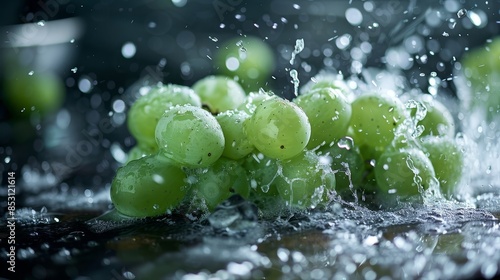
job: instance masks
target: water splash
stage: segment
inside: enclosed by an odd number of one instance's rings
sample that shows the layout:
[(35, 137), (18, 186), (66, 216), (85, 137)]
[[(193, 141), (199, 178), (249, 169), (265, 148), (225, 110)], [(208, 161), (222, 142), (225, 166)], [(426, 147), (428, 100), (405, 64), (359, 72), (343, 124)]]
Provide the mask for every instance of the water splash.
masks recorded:
[(296, 55), (303, 51), (304, 47), (304, 39), (297, 39), (295, 45), (294, 50), (293, 50), (291, 55), (290, 64), (293, 65), (295, 60)]

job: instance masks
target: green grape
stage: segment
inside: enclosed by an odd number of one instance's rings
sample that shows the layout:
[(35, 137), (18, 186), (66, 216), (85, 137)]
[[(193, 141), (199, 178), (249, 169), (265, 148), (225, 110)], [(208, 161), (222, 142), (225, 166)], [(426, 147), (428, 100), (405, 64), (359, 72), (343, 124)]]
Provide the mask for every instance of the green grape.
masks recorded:
[(464, 166), (464, 154), (459, 145), (452, 139), (444, 137), (437, 137), (429, 136), (423, 138), (421, 143), (424, 151), (431, 161), (435, 171), (436, 177), (439, 181), (442, 193), (449, 195), (452, 195), (461, 180)]
[(257, 195), (266, 196), (278, 196), (278, 192), (276, 186), (274, 182), (277, 176), (279, 171), (279, 167), (277, 163), (277, 160), (267, 157), (261, 153), (253, 153), (248, 155), (243, 162), (243, 166), (247, 172), (249, 176), (251, 185), (251, 189), (254, 190)]
[(314, 77), (309, 81), (301, 88), (300, 93), (302, 95), (313, 90), (319, 89), (326, 88), (338, 89), (343, 94), (345, 98), (348, 102), (352, 102), (355, 98), (354, 94), (344, 81), (341, 75), (330, 73), (320, 73)]
[(291, 102), (277, 97), (266, 100), (259, 104), (251, 118), (245, 122), (246, 133), (250, 141), (260, 152), (269, 157), (277, 159), (285, 159), (290, 158), (300, 153), (306, 146), (309, 140), (311, 131), (311, 126), (305, 113), (298, 106)]
[(322, 147), (317, 152), (328, 157), (331, 163), (331, 169), (338, 172), (335, 173), (336, 183), (336, 191), (339, 193), (351, 192), (351, 185), (356, 188), (361, 186), (365, 169), (365, 163), (360, 153), (358, 148), (354, 143), (352, 139), (348, 137), (345, 137), (340, 139), (337, 143), (333, 143)]
[(427, 156), (420, 149), (414, 148), (408, 148), (404, 149), (389, 149), (384, 152), (376, 162), (374, 172), (377, 185), (382, 194), (397, 195), (401, 197), (411, 196), (420, 194), (434, 182), (435, 178), (435, 172), (431, 162)]
[(244, 131), (243, 122), (251, 116), (242, 111), (235, 110), (231, 110), (220, 113), (216, 117), (222, 129), (224, 135), (225, 141), (224, 150), (222, 155), (228, 158), (236, 160), (241, 159), (250, 154), (254, 150), (254, 146), (250, 142)]
[(255, 92), (251, 92), (247, 95), (244, 103), (240, 105), (237, 109), (245, 112), (251, 115), (253, 114), (257, 106), (263, 101), (268, 99), (273, 98), (273, 95), (262, 90), (263, 91)]
[(203, 199), (210, 210), (212, 210), (223, 201), (236, 193), (245, 198), (249, 197), (250, 185), (245, 170), (237, 161), (221, 157), (212, 165), (206, 169), (198, 170), (198, 174), (195, 175), (196, 181), (192, 186), (194, 191)]
[(155, 136), (155, 129), (158, 121), (166, 110), (173, 106), (189, 104), (194, 106), (201, 107), (201, 101), (194, 91), (188, 87), (184, 86), (170, 84), (153, 87), (147, 95), (141, 96), (131, 107), (128, 113), (127, 123), (130, 133), (136, 138), (140, 145), (151, 147), (156, 147)]
[(239, 106), (245, 101), (246, 94), (241, 85), (229, 78), (224, 76), (208, 76), (196, 82), (192, 87), (195, 92), (200, 96), (202, 103), (206, 105), (209, 109), (214, 114), (228, 110), (236, 109)]
[(231, 77), (236, 76), (239, 82), (246, 88), (250, 90), (256, 90), (265, 85), (275, 67), (275, 59), (273, 51), (267, 43), (260, 38), (249, 36), (232, 38), (224, 43), (215, 56), (215, 63), (218, 73)]
[(135, 145), (128, 153), (126, 163), (130, 162), (130, 161), (138, 159), (144, 157), (154, 154), (158, 152), (157, 148), (146, 147), (138, 145)]
[(187, 192), (186, 174), (178, 167), (174, 165), (169, 161), (157, 155), (151, 155), (134, 160), (119, 168), (112, 182), (110, 192), (111, 200), (119, 212), (125, 215), (135, 217), (142, 217), (155, 216), (164, 214), (178, 206)]
[(420, 136), (434, 135), (435, 136), (445, 136), (453, 138), (455, 135), (455, 125), (453, 117), (448, 109), (439, 101), (434, 99), (431, 95), (425, 94), (417, 97), (416, 100), (421, 102), (422, 105), (425, 106), (425, 116), (415, 116), (419, 113), (419, 109), (417, 108), (411, 112), (412, 116), (418, 119), (417, 125), (422, 125), (423, 130)]
[(297, 97), (294, 101), (306, 114), (311, 125), (311, 136), (307, 146), (308, 149), (312, 149), (326, 143), (335, 142), (346, 134), (351, 116), (351, 106), (339, 90), (326, 87), (310, 91)]
[(206, 167), (212, 164), (219, 159), (223, 152), (225, 140), (222, 129), (215, 117), (204, 109), (190, 105), (172, 107), (166, 111), (158, 122), (155, 134), (160, 153), (184, 166), (191, 167)]
[(334, 190), (336, 185), (335, 174), (328, 165), (320, 161), (320, 157), (311, 151), (305, 151), (292, 158), (281, 161), (282, 171), (281, 175), (276, 179), (276, 186), (280, 195), (288, 205), (296, 206), (304, 208), (317, 206), (319, 204), (328, 200), (328, 193)]
[(12, 73), (6, 75), (5, 80), (5, 102), (12, 114), (19, 117), (28, 117), (37, 112), (42, 116), (56, 111), (62, 106), (65, 96), (65, 89), (63, 80), (54, 74), (46, 72), (36, 72), (32, 75), (28, 75), (29, 71), (23, 72), (17, 70)]
[(395, 134), (395, 129), (405, 118), (405, 111), (404, 106), (398, 98), (380, 94), (371, 93), (362, 95), (355, 99), (352, 105), (352, 113), (350, 125), (352, 126), (356, 139), (363, 138), (363, 144), (373, 147), (385, 147), (391, 142)]

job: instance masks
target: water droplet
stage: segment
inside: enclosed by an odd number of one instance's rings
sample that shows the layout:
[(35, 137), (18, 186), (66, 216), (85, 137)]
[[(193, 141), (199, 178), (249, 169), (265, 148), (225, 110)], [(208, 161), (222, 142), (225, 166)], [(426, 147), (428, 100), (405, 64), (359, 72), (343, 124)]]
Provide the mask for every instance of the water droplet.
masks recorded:
[(337, 146), (340, 148), (348, 150), (352, 149), (352, 148), (354, 145), (354, 140), (350, 137), (343, 137), (338, 141)]
[(81, 92), (86, 93), (90, 92), (92, 88), (92, 84), (91, 79), (85, 76), (81, 78), (78, 83), (78, 87)]
[(76, 73), (78, 69), (79, 68), (75, 67), (71, 69), (71, 72)]
[(186, 5), (187, 4), (187, 0), (172, 0), (172, 3), (177, 7), (182, 7)]
[(473, 24), (478, 27), (482, 25), (483, 23), (483, 18), (480, 13), (473, 11), (468, 11), (467, 13), (467, 17), (469, 18), (472, 23)]
[(121, 52), (123, 57), (127, 58), (131, 58), (135, 55), (136, 51), (136, 47), (134, 43), (130, 42), (126, 42), (122, 47)]
[(290, 252), (288, 249), (283, 248), (279, 248), (277, 251), (277, 255), (279, 259), (283, 262), (287, 262), (289, 258)]
[(158, 204), (154, 204), (153, 207), (153, 209), (158, 210), (160, 208)]
[(41, 27), (45, 26), (45, 22), (46, 21), (42, 20), (38, 22), (37, 23), (38, 26), (43, 26)]
[(231, 71), (235, 71), (239, 68), (240, 64), (239, 60), (237, 58), (233, 57), (229, 57), (228, 59), (227, 57), (225, 64), (227, 69)]
[(467, 11), (467, 10), (463, 8), (461, 9), (457, 12), (457, 17), (460, 18), (464, 17), (466, 15)]
[(163, 184), (165, 181), (165, 179), (163, 178), (164, 177), (158, 174), (153, 174), (152, 177), (153, 177), (153, 181), (157, 183), (158, 184)]
[(135, 274), (133, 274), (133, 273), (129, 271), (126, 271), (122, 273), (122, 274), (125, 280), (126, 279), (131, 280), (136, 278)]
[(261, 188), (262, 192), (267, 193), (269, 191), (270, 187), (269, 185), (262, 185)]
[(216, 37), (209, 36), (209, 39), (213, 41), (214, 42), (218, 42), (218, 38)]
[(30, 76), (34, 75), (34, 71), (33, 70), (29, 72), (28, 75)]
[(361, 12), (358, 9), (354, 8), (348, 8), (345, 13), (345, 18), (351, 25), (356, 26), (360, 25), (361, 24), (363, 20), (363, 16)]

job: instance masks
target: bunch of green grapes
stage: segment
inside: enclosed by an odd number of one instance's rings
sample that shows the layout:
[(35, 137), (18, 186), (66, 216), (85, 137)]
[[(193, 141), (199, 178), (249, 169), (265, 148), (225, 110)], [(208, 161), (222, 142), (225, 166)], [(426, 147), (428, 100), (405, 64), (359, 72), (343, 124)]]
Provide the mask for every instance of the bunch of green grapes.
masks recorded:
[(423, 196), (437, 190), (452, 197), (462, 177), (464, 162), (464, 151), (455, 139), (456, 130), (453, 116), (447, 107), (430, 95), (405, 96), (405, 99), (389, 93), (376, 91), (352, 92), (338, 76), (322, 75), (303, 86), (298, 96), (290, 101), (263, 89), (247, 94), (236, 80), (225, 76), (209, 76), (198, 81), (191, 87), (176, 85), (159, 85), (133, 103), (128, 113), (128, 127), (138, 143), (130, 152), (127, 162), (118, 171), (112, 183), (111, 198), (117, 210), (124, 215), (142, 217), (162, 215), (176, 209), (211, 211), (234, 193), (256, 203), (262, 209), (275, 209), (277, 205), (302, 209), (312, 208), (327, 204), (339, 195), (343, 198), (370, 195), (403, 199)]
[[(343, 128), (339, 138), (321, 143), (317, 151), (329, 160), (332, 168), (336, 173), (336, 192), (342, 195), (348, 195), (357, 190), (367, 193), (387, 195), (400, 198), (421, 196), (430, 188), (436, 188), (446, 195), (452, 197), (462, 177), (464, 156), (463, 150), (455, 139), (456, 129), (452, 114), (445, 105), (428, 94), (422, 94), (403, 99), (385, 92), (359, 92), (352, 94), (336, 76), (324, 75), (315, 78), (302, 89), (299, 99), (325, 88), (339, 91), (350, 98), (346, 97), (351, 115), (347, 122), (348, 129), (331, 124), (330, 128)], [(332, 112), (324, 109), (327, 104), (321, 104), (310, 108), (318, 108), (314, 114), (307, 115), (316, 122), (323, 124), (331, 119), (321, 119), (320, 115), (325, 115)], [(331, 132), (326, 125), (320, 134), (324, 136)]]

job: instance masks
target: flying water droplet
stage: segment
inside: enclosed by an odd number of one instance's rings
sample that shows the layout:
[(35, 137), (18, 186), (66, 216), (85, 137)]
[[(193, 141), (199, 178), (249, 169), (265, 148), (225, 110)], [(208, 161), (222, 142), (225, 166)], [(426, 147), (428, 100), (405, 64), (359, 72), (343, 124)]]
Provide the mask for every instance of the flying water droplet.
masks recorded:
[(297, 39), (296, 42), (294, 52), (293, 50), (292, 55), (290, 60), (290, 64), (293, 65), (296, 55), (301, 52), (304, 48), (304, 39)]
[(467, 11), (465, 8), (460, 9), (457, 13), (457, 17), (460, 18), (464, 17), (466, 15)]

